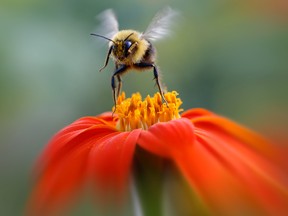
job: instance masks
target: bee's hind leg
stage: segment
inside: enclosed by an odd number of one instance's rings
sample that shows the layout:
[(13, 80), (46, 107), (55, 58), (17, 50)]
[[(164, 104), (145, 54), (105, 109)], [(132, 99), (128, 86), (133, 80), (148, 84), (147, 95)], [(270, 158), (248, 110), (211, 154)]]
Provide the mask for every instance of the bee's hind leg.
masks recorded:
[(152, 68), (153, 66), (153, 69), (154, 77), (156, 81), (157, 86), (159, 90), (159, 92), (162, 98), (168, 107), (168, 103), (165, 98), (164, 93), (161, 86), (161, 83), (160, 83), (158, 71), (156, 66), (153, 64)]
[(167, 105), (168, 107), (168, 103), (165, 98), (164, 93), (162, 89), (161, 84), (159, 79), (159, 75), (156, 65), (151, 63), (138, 63), (133, 65), (136, 67), (141, 68), (149, 68), (153, 67), (154, 79), (156, 80), (156, 84), (159, 90), (159, 92), (163, 100)]

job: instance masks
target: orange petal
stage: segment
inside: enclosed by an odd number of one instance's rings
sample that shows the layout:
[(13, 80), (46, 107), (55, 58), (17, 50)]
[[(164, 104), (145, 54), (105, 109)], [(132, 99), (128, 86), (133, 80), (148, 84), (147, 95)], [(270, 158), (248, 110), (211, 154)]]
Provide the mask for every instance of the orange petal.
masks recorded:
[(138, 141), (139, 145), (148, 151), (171, 160), (175, 163), (192, 187), (216, 213), (229, 215), (238, 213), (245, 209), (251, 212), (263, 213), (275, 215), (284, 215), (288, 213), (287, 190), (287, 178), (275, 163), (272, 163), (267, 159), (271, 152), (267, 151), (266, 147), (272, 150), (274, 150), (273, 146), (266, 142), (261, 137), (238, 125), (228, 120), (202, 109), (197, 109), (195, 113), (192, 111), (188, 112), (183, 116), (192, 117), (192, 122), (185, 118), (171, 121), (167, 123), (159, 123), (142, 132)]
[(172, 155), (181, 154), (186, 148), (190, 148), (195, 141), (194, 128), (193, 124), (187, 119), (183, 118), (163, 123), (158, 123), (152, 126), (146, 131), (142, 131), (138, 141), (138, 144), (143, 148), (150, 152), (163, 157), (168, 157), (169, 159)]
[(241, 126), (226, 118), (214, 115), (215, 116), (204, 116), (199, 118), (191, 119), (194, 124), (198, 127), (205, 128), (205, 130), (212, 131), (216, 129), (217, 131), (221, 131), (224, 133), (229, 134), (240, 141), (241, 141), (246, 144), (244, 145), (247, 147), (259, 152), (260, 154), (264, 154), (269, 157), (272, 157), (278, 154), (277, 148), (269, 143), (269, 142), (262, 137), (255, 133), (250, 130), (246, 129), (245, 127)]
[[(37, 172), (42, 170), (46, 164), (52, 163), (53, 160), (58, 161), (62, 158), (64, 154), (82, 144), (82, 139), (91, 138), (89, 137), (96, 136), (101, 137), (108, 133), (116, 131), (116, 129), (106, 122), (100, 118), (94, 117), (84, 117), (77, 120), (64, 128), (57, 133), (50, 141), (40, 157), (36, 165)], [(72, 142), (73, 144), (69, 143)]]
[(195, 109), (191, 109), (186, 111), (181, 114), (181, 117), (185, 118), (192, 119), (203, 116), (207, 116), (214, 115), (213, 113), (205, 109), (201, 108), (193, 108)]
[(71, 201), (75, 198), (77, 193), (81, 187), (85, 186), (84, 183), (87, 177), (87, 159), (91, 148), (100, 138), (108, 135), (117, 133), (114, 128), (103, 124), (103, 122), (99, 119), (91, 117), (86, 117), (76, 121), (62, 130), (57, 134), (55, 136), (48, 145), (38, 163), (37, 166), (39, 172), (37, 182), (28, 204), (28, 215), (50, 215), (51, 212), (57, 211), (62, 209)]
[[(276, 162), (276, 158), (279, 154), (279, 149), (269, 143), (261, 137), (245, 128), (240, 126), (233, 122), (225, 118), (215, 115), (209, 115), (191, 119), (195, 126), (195, 133), (199, 141), (222, 165), (230, 176), (235, 179), (238, 186), (241, 190), (238, 194), (242, 194), (248, 198), (251, 202), (245, 203), (253, 206), (259, 210), (274, 215), (283, 215), (288, 214), (288, 188), (287, 175), (280, 165)], [(224, 209), (225, 205), (220, 208)], [(227, 183), (226, 187), (230, 187)]]
[(97, 116), (96, 117), (101, 119), (105, 121), (114, 125), (115, 127), (116, 121), (114, 120), (118, 118), (116, 114), (115, 113), (113, 117), (113, 113), (111, 112), (105, 112)]
[(173, 161), (191, 185), (193, 189), (197, 191), (201, 197), (205, 199), (206, 203), (216, 206), (226, 206), (226, 204), (231, 204), (229, 196), (235, 193), (232, 189), (236, 189), (234, 180), (228, 174), (226, 170), (222, 165), (207, 148), (200, 143), (195, 135), (194, 130), (195, 130), (193, 125), (186, 117), (181, 119), (175, 120), (165, 123), (158, 123), (149, 128), (148, 131), (143, 131), (139, 138), (138, 143), (141, 147), (150, 152), (169, 159)]
[(136, 144), (141, 131), (142, 130), (138, 129), (130, 132), (119, 132), (103, 137), (96, 142), (93, 146), (89, 155), (89, 172), (94, 178), (102, 195), (106, 194), (112, 190), (116, 190), (116, 194), (121, 195), (127, 185), (130, 175), (130, 170)]

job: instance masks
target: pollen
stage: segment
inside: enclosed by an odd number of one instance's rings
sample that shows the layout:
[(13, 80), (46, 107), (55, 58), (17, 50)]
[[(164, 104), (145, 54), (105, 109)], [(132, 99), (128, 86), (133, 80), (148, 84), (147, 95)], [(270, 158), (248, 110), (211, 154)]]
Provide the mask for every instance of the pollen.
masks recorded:
[(118, 98), (117, 101), (116, 110), (114, 106), (114, 111), (118, 118), (117, 125), (117, 129), (120, 131), (130, 131), (134, 129), (141, 128), (147, 130), (151, 126), (159, 122), (165, 122), (176, 119), (180, 118), (179, 112), (184, 111), (180, 107), (182, 103), (181, 99), (177, 98), (178, 94), (175, 90), (164, 95), (167, 102), (167, 104), (162, 102), (162, 99), (160, 93), (156, 93), (153, 97), (147, 96), (143, 101), (140, 93), (133, 94), (131, 98), (126, 98), (124, 91)]

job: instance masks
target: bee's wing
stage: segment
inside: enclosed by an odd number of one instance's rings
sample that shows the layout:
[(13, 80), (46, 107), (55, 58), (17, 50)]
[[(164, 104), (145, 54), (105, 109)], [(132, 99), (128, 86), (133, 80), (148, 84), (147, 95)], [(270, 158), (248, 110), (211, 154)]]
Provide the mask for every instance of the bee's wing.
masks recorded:
[(100, 21), (100, 25), (97, 27), (95, 32), (96, 32), (106, 37), (111, 39), (119, 30), (119, 25), (115, 14), (113, 10), (112, 9), (108, 9), (100, 13), (96, 18)]
[(170, 33), (170, 29), (169, 28), (171, 24), (174, 20), (178, 14), (178, 12), (174, 10), (169, 7), (166, 7), (155, 15), (155, 16), (151, 22), (146, 30), (146, 31), (141, 34), (141, 38), (147, 39), (150, 40), (156, 40), (160, 39), (164, 37)]

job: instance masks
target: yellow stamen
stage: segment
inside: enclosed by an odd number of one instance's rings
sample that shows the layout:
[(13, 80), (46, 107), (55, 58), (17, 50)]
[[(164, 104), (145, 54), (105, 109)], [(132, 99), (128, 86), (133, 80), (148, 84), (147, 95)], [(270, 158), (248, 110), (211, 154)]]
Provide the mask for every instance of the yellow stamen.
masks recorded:
[(166, 103), (162, 103), (162, 99), (160, 94), (156, 93), (153, 97), (147, 96), (143, 101), (140, 93), (133, 94), (131, 98), (126, 99), (124, 91), (118, 98), (115, 113), (118, 116), (117, 129), (121, 131), (130, 131), (138, 128), (147, 129), (154, 124), (160, 122), (166, 122), (171, 120), (180, 118), (179, 112), (183, 111), (179, 108), (182, 103), (181, 99), (177, 98), (178, 92), (174, 91), (166, 93), (164, 96), (168, 104), (168, 107)]

